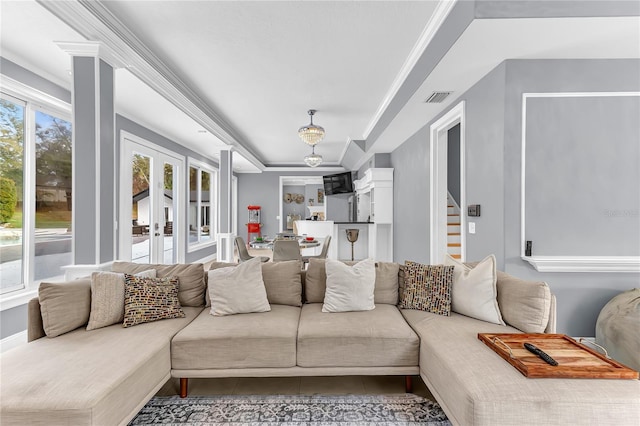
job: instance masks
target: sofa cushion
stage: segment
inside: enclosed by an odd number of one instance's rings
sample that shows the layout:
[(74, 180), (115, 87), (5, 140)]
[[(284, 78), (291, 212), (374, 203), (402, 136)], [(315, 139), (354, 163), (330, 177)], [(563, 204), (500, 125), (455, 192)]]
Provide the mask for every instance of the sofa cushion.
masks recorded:
[(198, 315), (202, 308), (185, 308), (186, 318), (144, 324), (126, 329), (118, 324), (91, 331), (79, 329), (53, 339), (39, 339), (2, 354), (0, 373), (2, 396), (0, 400), (0, 425), (109, 425), (126, 424), (146, 401), (166, 382), (170, 373), (170, 339)]
[(582, 424), (605, 425), (626, 425), (637, 424), (640, 417), (640, 382), (636, 380), (550, 379), (535, 379), (527, 378), (478, 339), (478, 332), (497, 333), (512, 333), (518, 331), (512, 327), (488, 323), (454, 313), (449, 318), (415, 310), (403, 310), (402, 314), (421, 338), (420, 361), (421, 375), (438, 400), (453, 424), (472, 425), (516, 424), (521, 425), (557, 425)]
[[(296, 259), (291, 261), (273, 262), (262, 263), (262, 278), (266, 289), (268, 302), (271, 304), (278, 304), (294, 306), (302, 306), (302, 291), (300, 263)], [(224, 267), (233, 266), (237, 266), (237, 263), (212, 262), (209, 271)], [(207, 294), (207, 306), (210, 306), (210, 301), (208, 291)]]
[[(42, 282), (39, 287), (39, 298), (44, 330), (48, 337), (55, 337), (73, 330), (79, 327), (86, 325), (89, 320), (91, 304), (91, 282), (90, 278), (82, 278), (74, 281), (55, 283)], [(75, 309), (68, 309), (72, 305)]]
[(371, 310), (375, 308), (374, 301), (375, 271), (375, 265), (373, 260), (369, 259), (363, 260), (351, 266), (345, 264), (337, 260), (327, 259), (325, 267), (327, 276), (326, 285), (326, 291), (322, 311), (327, 313), (332, 312), (342, 312)]
[(452, 289), (452, 302), (451, 307), (452, 311), (477, 319), (501, 325), (505, 325), (498, 306), (496, 282), (497, 276), (495, 256), (491, 255), (479, 262), (475, 267), (471, 267), (456, 259), (446, 254), (444, 264), (454, 266), (454, 273)]
[(385, 304), (376, 305), (374, 310), (369, 311), (334, 313), (322, 313), (322, 303), (304, 304), (302, 310), (298, 332), (298, 345), (297, 364), (302, 367), (377, 367), (400, 366), (416, 366), (418, 361), (418, 351), (419, 341), (417, 336), (402, 317), (397, 307)]
[(181, 331), (173, 338), (171, 346), (172, 368), (177, 370), (276, 367), (293, 367), (296, 363), (296, 338), (300, 313), (300, 308), (282, 305), (273, 305), (271, 311), (228, 316), (213, 316), (206, 310), (187, 327)]
[(216, 269), (208, 271), (208, 291), (211, 302), (210, 314), (218, 316), (258, 312), (265, 312), (271, 309), (267, 299), (267, 295), (262, 277), (261, 262), (259, 258), (255, 258), (236, 266)]
[[(374, 300), (375, 304), (386, 304), (397, 305), (398, 301), (398, 277), (400, 264), (389, 262), (376, 262), (376, 274), (374, 296)], [(326, 274), (325, 259), (317, 259), (311, 258), (306, 272), (304, 288), (305, 299), (307, 303), (323, 303), (326, 290)], [(357, 262), (346, 261), (345, 264), (352, 265)]]
[(498, 302), (503, 319), (507, 324), (527, 333), (540, 333), (544, 332), (549, 320), (551, 301), (551, 293), (549, 287), (545, 282), (539, 281), (529, 281), (520, 279), (500, 271), (498, 271), (497, 285), (498, 295)]
[[(124, 318), (125, 290), (125, 278), (123, 273), (104, 272), (94, 272), (91, 276), (91, 310), (87, 330), (92, 330), (123, 322)], [(153, 269), (136, 274), (136, 276), (155, 278), (157, 272)]]
[(451, 310), (451, 291), (453, 280), (453, 275), (454, 267), (442, 265), (426, 265), (410, 261), (406, 261), (404, 278), (406, 285), (399, 304), (400, 308), (417, 309), (448, 316)]
[(157, 277), (162, 278), (176, 275), (179, 279), (179, 290), (178, 297), (182, 306), (203, 307), (205, 300), (205, 277), (204, 268), (202, 263), (164, 265), (160, 264), (138, 264), (131, 262), (113, 262), (111, 271), (124, 273), (135, 274), (148, 269), (155, 269), (157, 272)]
[(178, 300), (178, 277), (150, 278), (125, 274), (125, 309), (123, 327), (129, 327), (144, 323), (167, 319), (183, 318), (185, 314)]

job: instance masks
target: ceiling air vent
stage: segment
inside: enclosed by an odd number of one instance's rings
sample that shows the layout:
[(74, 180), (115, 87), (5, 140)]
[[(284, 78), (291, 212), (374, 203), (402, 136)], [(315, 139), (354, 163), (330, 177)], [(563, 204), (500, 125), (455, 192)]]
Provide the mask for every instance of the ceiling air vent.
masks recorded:
[(440, 103), (444, 101), (452, 92), (448, 91), (436, 91), (431, 94), (424, 102), (427, 103)]

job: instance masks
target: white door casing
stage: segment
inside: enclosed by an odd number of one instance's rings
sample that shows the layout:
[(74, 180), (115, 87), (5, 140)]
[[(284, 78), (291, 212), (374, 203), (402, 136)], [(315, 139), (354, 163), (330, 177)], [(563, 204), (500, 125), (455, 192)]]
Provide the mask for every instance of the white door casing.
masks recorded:
[(466, 204), (465, 177), (465, 102), (461, 101), (444, 115), (430, 126), (430, 264), (442, 264), (447, 250), (447, 146), (448, 142), (447, 135), (448, 130), (460, 123), (460, 209), (461, 261), (466, 260), (466, 222), (464, 209)]
[(170, 164), (173, 168), (173, 196), (172, 200), (173, 238), (173, 249), (176, 263), (184, 262), (185, 254), (185, 238), (183, 233), (185, 212), (185, 160), (177, 154), (127, 132), (122, 132), (120, 143), (119, 203), (118, 228), (118, 259), (125, 260), (131, 260), (132, 218), (131, 204), (133, 195), (132, 188), (131, 157), (135, 154), (141, 154), (151, 159), (150, 170), (150, 188), (149, 195), (150, 217), (149, 229), (150, 247), (150, 263), (164, 263), (164, 236), (165, 214), (164, 177), (164, 163)]

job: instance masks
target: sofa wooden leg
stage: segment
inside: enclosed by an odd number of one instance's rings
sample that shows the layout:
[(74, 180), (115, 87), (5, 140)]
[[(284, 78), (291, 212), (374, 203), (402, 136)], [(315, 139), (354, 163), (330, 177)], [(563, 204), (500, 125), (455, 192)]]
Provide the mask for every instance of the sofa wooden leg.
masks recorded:
[(188, 394), (188, 378), (180, 378), (180, 397), (182, 398), (186, 398)]
[(408, 375), (406, 376), (405, 377), (405, 389), (406, 393), (412, 393), (413, 391), (413, 389), (412, 376)]

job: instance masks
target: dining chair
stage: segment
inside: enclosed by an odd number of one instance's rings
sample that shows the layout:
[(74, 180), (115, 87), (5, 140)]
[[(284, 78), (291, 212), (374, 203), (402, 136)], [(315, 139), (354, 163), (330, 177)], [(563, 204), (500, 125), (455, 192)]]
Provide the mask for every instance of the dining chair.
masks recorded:
[(298, 260), (302, 262), (302, 258), (300, 250), (300, 246), (297, 240), (275, 240), (273, 247), (273, 261), (275, 262), (291, 260)]
[(319, 259), (326, 259), (327, 257), (329, 247), (331, 240), (331, 236), (327, 235), (324, 240), (324, 241), (321, 252), (319, 255), (307, 256), (303, 256), (302, 258), (304, 263), (308, 263), (310, 258)]
[[(235, 243), (238, 253), (238, 257), (240, 262), (248, 261), (252, 259), (257, 256), (251, 256), (248, 251), (245, 243), (242, 237), (235, 237)], [(267, 262), (271, 259), (267, 256), (258, 256), (261, 260), (261, 262)]]

